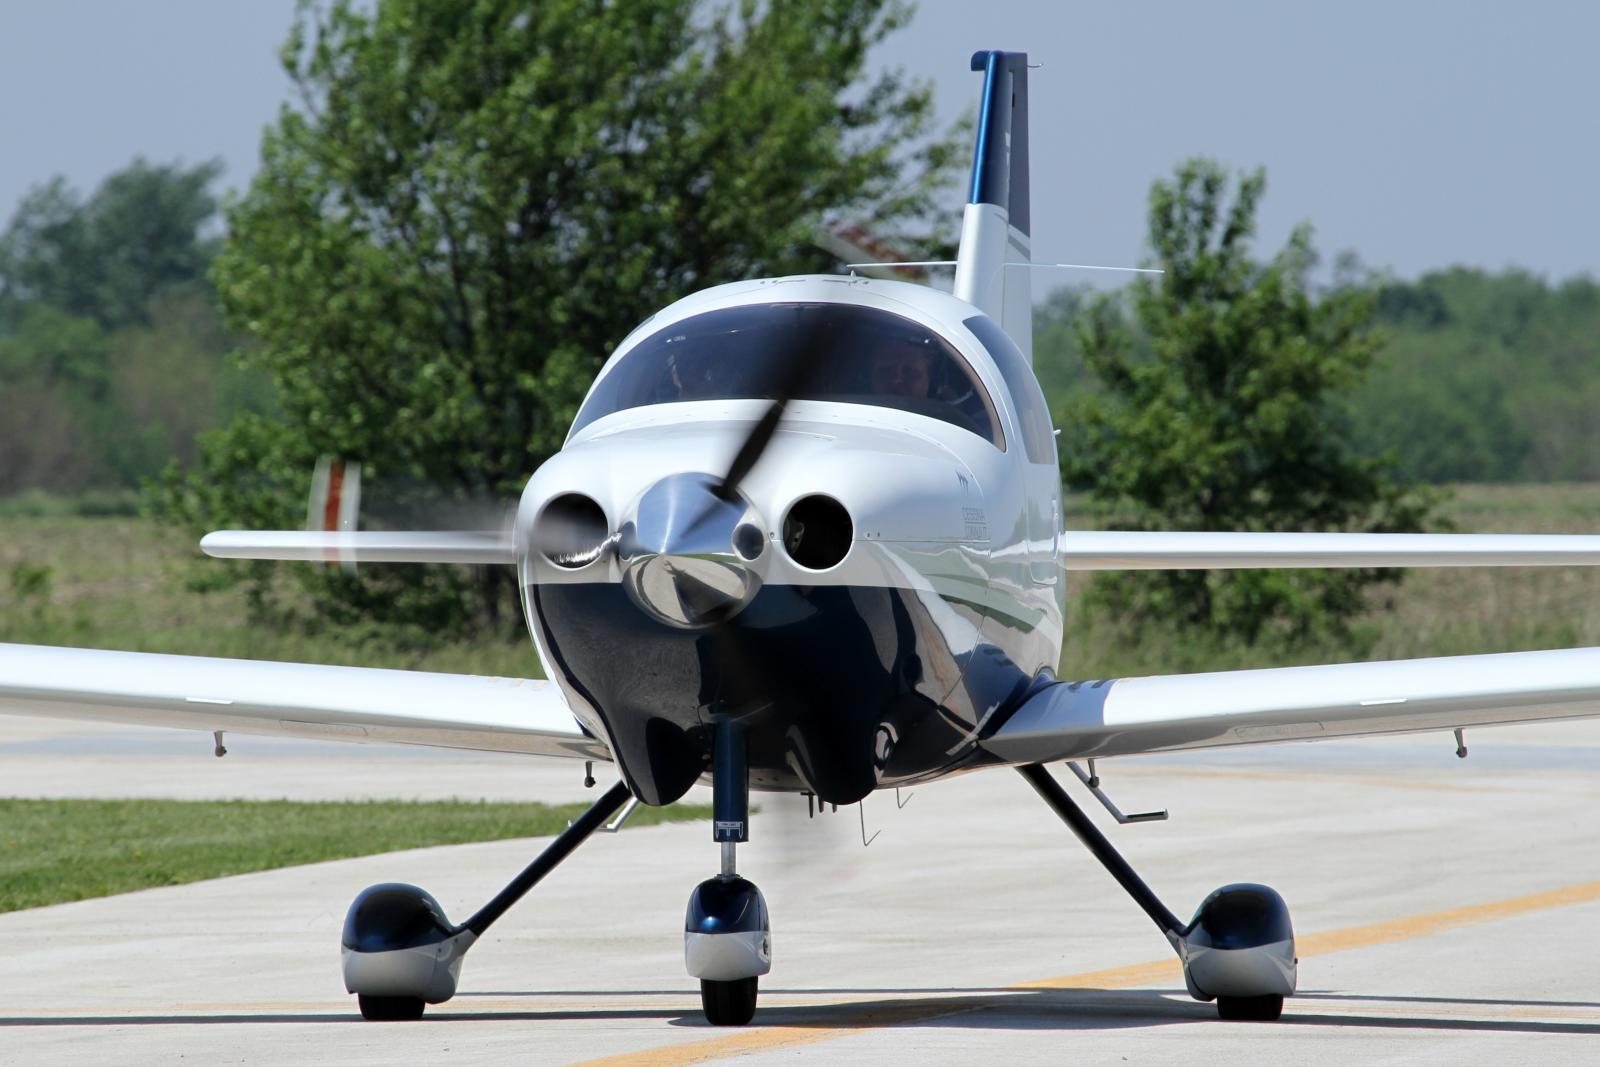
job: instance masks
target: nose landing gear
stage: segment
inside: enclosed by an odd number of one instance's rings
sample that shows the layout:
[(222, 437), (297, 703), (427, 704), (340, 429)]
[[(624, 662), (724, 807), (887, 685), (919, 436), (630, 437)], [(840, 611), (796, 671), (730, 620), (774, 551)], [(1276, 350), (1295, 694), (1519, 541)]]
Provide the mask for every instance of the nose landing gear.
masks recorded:
[(685, 963), (690, 976), (700, 979), (703, 1012), (711, 1025), (744, 1025), (753, 1018), (758, 996), (758, 979), (771, 970), (771, 939), (768, 909), (759, 888), (736, 872), (737, 843), (748, 841), (748, 765), (743, 727), (729, 719), (718, 724), (713, 748), (713, 838), (721, 845), (722, 863), (720, 874), (699, 884), (690, 895), (685, 926)]

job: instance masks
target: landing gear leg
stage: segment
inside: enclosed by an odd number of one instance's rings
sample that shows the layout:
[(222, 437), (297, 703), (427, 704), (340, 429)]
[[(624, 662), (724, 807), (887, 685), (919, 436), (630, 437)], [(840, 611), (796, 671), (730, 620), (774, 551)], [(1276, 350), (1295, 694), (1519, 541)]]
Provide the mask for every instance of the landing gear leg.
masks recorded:
[(613, 815), (631, 797), (627, 787), (619, 782), (550, 844), (525, 870), (462, 925), (451, 925), (436, 900), (417, 886), (393, 883), (371, 886), (358, 895), (348, 912), (342, 935), (343, 975), (347, 991), (356, 994), (364, 1019), (393, 1021), (421, 1019), (425, 1004), (445, 1002), (454, 995), (464, 954), (486, 929)]
[(685, 929), (685, 958), (688, 974), (701, 980), (702, 1007), (707, 1021), (714, 1025), (744, 1025), (752, 1019), (757, 1003), (759, 977), (771, 971), (770, 924), (765, 900), (756, 885), (737, 875), (737, 844), (749, 840), (748, 764), (744, 727), (728, 719), (717, 724), (713, 750), (713, 838), (721, 847), (721, 872), (697, 886), (689, 899)]
[(1200, 1001), (1216, 1000), (1221, 1019), (1271, 1021), (1281, 1016), (1283, 997), (1296, 991), (1297, 971), (1293, 932), (1286, 905), (1274, 890), (1259, 884), (1235, 884), (1222, 887), (1205, 898), (1189, 925), (1182, 924), (1107, 840), (1042, 765), (1032, 764), (1017, 769), (1161, 930), (1180, 958), (1189, 994)]

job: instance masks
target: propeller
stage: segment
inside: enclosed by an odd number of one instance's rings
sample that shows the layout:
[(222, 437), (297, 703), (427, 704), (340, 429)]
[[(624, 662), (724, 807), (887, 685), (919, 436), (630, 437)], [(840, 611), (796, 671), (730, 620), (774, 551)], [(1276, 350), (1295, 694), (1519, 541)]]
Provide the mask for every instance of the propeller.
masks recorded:
[(812, 306), (803, 306), (795, 310), (798, 320), (786, 344), (774, 357), (773, 372), (767, 379), (767, 396), (772, 404), (751, 429), (741, 444), (715, 492), (720, 499), (727, 501), (735, 497), (739, 485), (759, 461), (770, 444), (791, 400), (802, 392), (816, 372), (819, 362), (814, 358), (828, 331), (825, 310)]
[[(782, 345), (769, 354), (763, 378), (769, 406), (744, 437), (722, 477), (710, 487), (709, 498), (685, 527), (682, 536), (689, 538), (729, 504), (744, 503), (738, 489), (767, 451), (792, 399), (804, 392), (821, 362), (816, 357), (831, 327), (825, 307), (803, 306), (795, 309), (795, 320)], [(702, 694), (702, 699), (718, 699), (736, 716), (759, 715), (775, 702), (767, 680), (771, 675), (762, 668), (763, 652), (743, 628), (736, 613), (724, 616), (708, 610), (703, 634), (698, 640), (703, 670), (718, 681), (719, 694)], [(685, 574), (675, 576), (680, 596), (690, 602), (712, 592)], [(704, 598), (713, 604), (727, 600), (719, 593)]]

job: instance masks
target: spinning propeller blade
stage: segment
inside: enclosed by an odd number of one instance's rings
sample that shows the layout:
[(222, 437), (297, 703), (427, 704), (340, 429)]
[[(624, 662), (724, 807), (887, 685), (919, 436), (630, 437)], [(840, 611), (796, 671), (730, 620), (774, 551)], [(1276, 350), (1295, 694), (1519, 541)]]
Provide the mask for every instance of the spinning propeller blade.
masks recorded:
[(723, 500), (733, 499), (741, 482), (755, 466), (769, 446), (789, 402), (804, 389), (818, 364), (813, 357), (825, 339), (827, 329), (824, 316), (816, 308), (799, 308), (796, 312), (800, 317), (786, 347), (777, 354), (768, 386), (771, 405), (753, 427), (742, 443), (716, 491), (716, 495)]

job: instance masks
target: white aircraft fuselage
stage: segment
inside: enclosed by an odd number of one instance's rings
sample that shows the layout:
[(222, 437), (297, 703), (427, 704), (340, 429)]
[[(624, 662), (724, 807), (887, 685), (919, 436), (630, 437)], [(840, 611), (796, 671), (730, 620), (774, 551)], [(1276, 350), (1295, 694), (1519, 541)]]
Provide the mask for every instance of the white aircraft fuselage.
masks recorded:
[[(1060, 522), (1059, 473), (1046, 412), (1026, 361), (996, 325), (967, 302), (919, 285), (851, 277), (814, 276), (735, 283), (699, 292), (660, 311), (623, 342), (601, 371), (563, 449), (533, 475), (520, 502), (515, 537), (526, 616), (547, 675), (560, 685), (577, 719), (610, 747), (632, 791), (647, 803), (670, 803), (709, 770), (713, 723), (734, 716), (748, 737), (752, 788), (810, 791), (825, 802), (852, 803), (876, 788), (941, 776), (982, 759), (974, 746), (983, 727), (1052, 677), (1062, 644), (1063, 588), (1055, 541)], [(818, 375), (789, 402), (769, 445), (726, 504), (712, 492), (738, 444), (770, 407), (761, 370), (812, 317), (827, 323), (801, 356)], [(587, 515), (596, 541), (615, 531), (607, 548), (567, 559), (540, 526), (572, 524)]]

